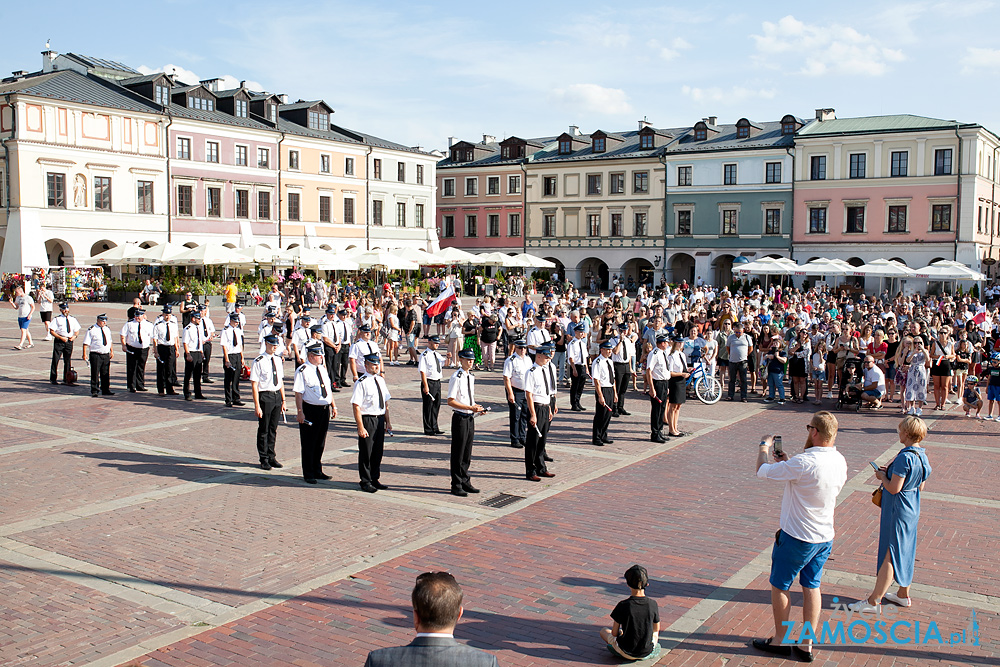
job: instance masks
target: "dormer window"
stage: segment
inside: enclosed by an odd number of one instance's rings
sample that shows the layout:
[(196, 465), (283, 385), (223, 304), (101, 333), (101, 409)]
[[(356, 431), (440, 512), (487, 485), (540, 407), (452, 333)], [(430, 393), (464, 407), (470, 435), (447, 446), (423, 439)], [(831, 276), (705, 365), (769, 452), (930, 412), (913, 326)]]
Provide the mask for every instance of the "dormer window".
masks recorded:
[(572, 152), (572, 141), (568, 139), (559, 141), (559, 147), (558, 152), (563, 155), (568, 154)]
[(781, 131), (782, 135), (793, 135), (795, 132), (797, 123), (794, 117), (790, 115), (787, 115), (781, 119)]
[(464, 157), (464, 151), (458, 149), (452, 150), (452, 162), (462, 162)]
[(750, 134), (750, 129), (748, 125), (743, 126), (737, 126), (737, 138), (744, 139), (749, 138)]
[(511, 158), (510, 152), (511, 154), (510, 147), (508, 146), (503, 146), (501, 149), (501, 154), (502, 158), (507, 159)]
[(276, 120), (277, 112), (277, 105), (273, 103), (269, 103), (265, 105), (266, 112), (266, 116), (267, 120), (274, 122)]
[(694, 132), (695, 140), (698, 141), (703, 141), (707, 139), (707, 128), (704, 124), (700, 123), (695, 126)]
[(214, 111), (214, 100), (200, 97), (188, 96), (188, 108), (197, 109), (207, 111)]
[(235, 99), (235, 116), (244, 118), (248, 117), (248, 102), (243, 100)]
[(606, 148), (606, 139), (602, 137), (593, 138), (592, 149), (594, 153), (601, 153), (605, 152)]
[(170, 103), (169, 87), (160, 85), (154, 85), (154, 102), (167, 107)]
[(645, 133), (640, 135), (640, 149), (646, 150), (654, 148), (654, 137), (652, 133)]
[(326, 113), (315, 111), (310, 111), (308, 115), (308, 126), (310, 129), (321, 130), (329, 130), (329, 117)]

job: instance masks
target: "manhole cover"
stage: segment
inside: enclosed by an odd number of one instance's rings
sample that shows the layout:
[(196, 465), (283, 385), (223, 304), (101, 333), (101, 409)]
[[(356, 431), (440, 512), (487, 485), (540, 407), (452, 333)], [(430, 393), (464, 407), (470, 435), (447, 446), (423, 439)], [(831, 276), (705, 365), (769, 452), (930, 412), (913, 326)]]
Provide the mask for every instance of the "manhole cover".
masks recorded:
[(526, 497), (503, 493), (501, 493), (483, 500), (479, 504), (487, 507), (498, 508), (502, 508), (524, 499)]

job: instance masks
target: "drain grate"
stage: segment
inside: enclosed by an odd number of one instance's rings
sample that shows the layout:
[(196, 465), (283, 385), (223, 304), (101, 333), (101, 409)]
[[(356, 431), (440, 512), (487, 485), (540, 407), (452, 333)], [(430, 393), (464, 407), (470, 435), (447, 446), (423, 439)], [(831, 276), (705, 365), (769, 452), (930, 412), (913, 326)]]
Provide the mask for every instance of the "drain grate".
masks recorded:
[(503, 508), (524, 499), (526, 497), (503, 493), (501, 493), (483, 500), (479, 504), (483, 506), (495, 508)]

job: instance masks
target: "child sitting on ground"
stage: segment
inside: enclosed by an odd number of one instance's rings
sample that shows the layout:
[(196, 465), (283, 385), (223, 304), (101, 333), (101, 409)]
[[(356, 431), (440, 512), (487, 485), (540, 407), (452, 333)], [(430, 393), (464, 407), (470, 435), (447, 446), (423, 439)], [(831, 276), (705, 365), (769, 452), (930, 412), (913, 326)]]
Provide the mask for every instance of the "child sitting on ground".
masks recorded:
[(645, 596), (645, 589), (648, 584), (648, 575), (646, 569), (639, 565), (633, 565), (623, 575), (630, 590), (630, 597), (618, 603), (610, 615), (614, 622), (612, 628), (603, 628), (599, 633), (612, 652), (628, 660), (642, 660), (659, 653), (658, 635), (660, 627), (658, 608), (655, 601)]
[(974, 376), (968, 376), (965, 386), (964, 394), (962, 399), (966, 417), (970, 417), (970, 411), (976, 409), (976, 418), (981, 419), (981, 410), (983, 406), (983, 401), (977, 387), (978, 381), (978, 377)]

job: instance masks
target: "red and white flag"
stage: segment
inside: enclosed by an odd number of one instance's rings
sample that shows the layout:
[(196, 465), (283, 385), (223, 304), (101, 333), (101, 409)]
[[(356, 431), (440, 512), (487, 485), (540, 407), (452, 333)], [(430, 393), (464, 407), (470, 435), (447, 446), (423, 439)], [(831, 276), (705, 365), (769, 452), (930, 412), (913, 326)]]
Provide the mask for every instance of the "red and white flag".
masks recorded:
[(984, 310), (974, 316), (971, 321), (975, 323), (980, 325), (984, 323), (986, 319), (986, 311)]
[(426, 308), (425, 313), (430, 316), (436, 316), (447, 311), (456, 297), (454, 287), (449, 283), (446, 289), (432, 302)]

